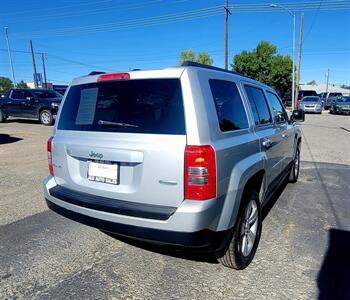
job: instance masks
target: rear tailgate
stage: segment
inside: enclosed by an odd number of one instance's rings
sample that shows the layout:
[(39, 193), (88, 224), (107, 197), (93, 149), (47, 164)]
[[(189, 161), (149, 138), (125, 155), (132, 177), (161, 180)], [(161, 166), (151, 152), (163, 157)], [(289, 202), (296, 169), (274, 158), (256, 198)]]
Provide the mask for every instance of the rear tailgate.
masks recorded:
[(52, 153), (55, 177), (57, 184), (72, 190), (113, 199), (129, 201), (140, 203), (178, 207), (184, 199), (183, 183), (184, 165), (184, 151), (186, 144), (186, 134), (180, 78), (131, 79), (127, 78), (120, 80), (112, 80), (95, 82), (72, 86), (69, 90), (62, 108), (53, 142)]

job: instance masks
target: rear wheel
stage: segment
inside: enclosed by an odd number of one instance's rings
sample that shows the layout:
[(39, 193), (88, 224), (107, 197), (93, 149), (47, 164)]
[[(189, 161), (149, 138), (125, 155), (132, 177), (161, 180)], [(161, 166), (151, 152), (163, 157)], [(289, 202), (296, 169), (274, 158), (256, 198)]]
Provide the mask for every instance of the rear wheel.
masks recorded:
[(227, 248), (221, 253), (217, 257), (220, 263), (228, 267), (240, 270), (246, 268), (252, 260), (256, 252), (259, 243), (262, 227), (261, 211), (259, 197), (257, 191), (249, 191), (244, 197), (242, 204), (234, 230), (232, 238)]
[(291, 168), (289, 176), (289, 182), (293, 183), (297, 182), (299, 174), (300, 164), (300, 144), (298, 144), (294, 157), (293, 162), (292, 168)]
[(40, 112), (40, 120), (41, 124), (45, 125), (47, 126), (52, 125), (53, 121), (53, 116), (51, 112), (52, 111), (46, 110), (44, 110)]
[(4, 114), (2, 110), (0, 108), (0, 123), (1, 123), (5, 122), (7, 118)]

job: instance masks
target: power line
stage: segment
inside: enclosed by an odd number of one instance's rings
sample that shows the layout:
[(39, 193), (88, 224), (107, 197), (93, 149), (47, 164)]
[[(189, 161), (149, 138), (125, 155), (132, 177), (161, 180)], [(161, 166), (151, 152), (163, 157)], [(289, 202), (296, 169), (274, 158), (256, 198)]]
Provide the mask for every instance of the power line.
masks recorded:
[[(98, 66), (89, 64), (74, 60), (65, 58), (57, 55), (45, 53), (47, 56), (48, 57), (55, 59), (56, 59), (74, 64), (79, 65), (85, 66), (91, 68), (99, 70), (103, 70), (105, 71), (110, 70), (112, 69), (102, 68)], [(31, 51), (19, 50), (11, 50), (11, 52), (15, 53), (19, 53), (30, 54), (32, 53)], [(43, 53), (41, 52), (32, 52), (34, 53), (32, 54), (40, 55)], [(8, 51), (5, 49), (1, 48), (0, 51)]]
[(317, 16), (320, 10), (321, 6), (323, 2), (323, 0), (322, 0), (319, 2), (319, 6), (317, 11), (316, 11), (312, 20), (311, 26), (309, 28), (306, 34), (305, 35), (304, 42), (306, 39), (309, 35), (310, 34), (313, 27), (315, 23), (316, 19)]
[[(206, 18), (224, 14), (221, 6), (214, 6), (172, 14), (168, 14), (151, 17), (127, 20), (101, 24), (76, 27), (75, 28), (69, 27), (58, 29), (52, 29), (44, 31), (20, 32), (15, 35), (21, 37), (25, 36), (36, 37), (40, 38), (44, 36), (69, 36), (79, 34), (116, 31), (139, 28), (141, 27), (161, 25), (187, 21)], [(319, 4), (313, 1), (309, 2), (281, 3), (285, 6), (295, 11), (320, 10), (343, 10), (350, 9), (350, 1), (346, 0), (329, 1), (325, 0), (324, 4), (320, 8)], [(228, 6), (233, 9), (233, 13), (272, 12), (280, 11), (278, 9), (273, 9), (273, 10), (266, 5), (256, 4), (237, 5)]]
[[(109, 0), (95, 1), (96, 0), (91, 1), (87, 1), (85, 0), (85, 2), (77, 5), (68, 5), (59, 7), (46, 8), (42, 8), (42, 7), (39, 9), (37, 8), (29, 10), (20, 10), (13, 12), (11, 12), (11, 16), (14, 15), (18, 15), (32, 13), (38, 12), (42, 13), (46, 11), (50, 11), (64, 9), (75, 7), (77, 6), (94, 5), (102, 3), (110, 2), (113, 0)], [(9, 15), (8, 11), (7, 13), (1, 14), (0, 15), (0, 16), (4, 17)]]
[(152, 17), (135, 19), (114, 22), (96, 25), (82, 26), (74, 28), (68, 27), (61, 29), (53, 29), (45, 31), (41, 31), (27, 32), (17, 33), (16, 36), (22, 36), (27, 35), (40, 37), (44, 34), (55, 35), (69, 35), (77, 33), (93, 31), (112, 31), (123, 30), (128, 28), (141, 27), (153, 25), (159, 25), (167, 23), (171, 23), (190, 19), (203, 18), (214, 15), (219, 15), (224, 13), (221, 6), (214, 6), (211, 7), (173, 14), (169, 14)]
[[(169, 60), (174, 58), (174, 56), (178, 55), (178, 51), (176, 51), (165, 54), (161, 54), (141, 55), (129, 55), (126, 53), (119, 53), (104, 61), (100, 61), (100, 63), (118, 63), (121, 61), (125, 61), (125, 58), (128, 58), (134, 62), (143, 63), (149, 63), (161, 62)], [(322, 55), (343, 54), (350, 53), (350, 48), (342, 47), (322, 48), (318, 47), (312, 48), (305, 48), (303, 52), (306, 55)], [(42, 51), (40, 52), (33, 52), (37, 55), (41, 56), (42, 52), (45, 52), (46, 57), (48, 58), (70, 64), (82, 66), (99, 70), (113, 70), (99, 67), (101, 66), (92, 65), (84, 62), (66, 58), (61, 56), (56, 55), (46, 51)], [(222, 50), (218, 48), (214, 48), (206, 50), (212, 55), (219, 56), (222, 52)], [(31, 54), (31, 51), (19, 50), (11, 50), (11, 52), (25, 54)], [(292, 48), (288, 47), (278, 47), (279, 52), (282, 49), (288, 51)], [(0, 52), (7, 52), (7, 49), (3, 48), (0, 48)], [(16, 64), (16, 66), (24, 65), (27, 66), (32, 65), (29, 63), (25, 64)], [(99, 53), (89, 53), (96, 56), (100, 54)], [(50, 62), (50, 71), (53, 65)], [(60, 65), (54, 64), (56, 66), (61, 66)], [(80, 54), (85, 55), (83, 52)], [(122, 58), (118, 57), (122, 56)]]
[[(104, 13), (109, 13), (117, 10), (118, 12), (122, 11), (138, 9), (143, 9), (152, 7), (157, 6), (164, 5), (164, 3), (158, 0), (154, 0), (141, 4), (138, 3), (134, 4), (122, 5), (103, 7), (95, 7), (91, 9), (81, 10), (68, 12), (64, 12), (51, 14), (40, 14), (40, 20), (51, 19), (59, 19), (75, 17), (79, 16), (83, 16), (99, 14)], [(11, 17), (11, 22), (14, 23), (30, 22), (37, 19), (38, 17), (28, 16), (30, 17), (21, 17), (18, 19), (13, 20)], [(171, 4), (177, 4), (180, 2), (174, 2)]]
[[(21, 80), (27, 80), (25, 81), (29, 82), (34, 79), (28, 76), (21, 76), (21, 78), (20, 76)], [(68, 81), (53, 79), (48, 79), (48, 81), (54, 82), (53, 81), (57, 82), (66, 83), (68, 84), (70, 82)], [(5, 77), (8, 75), (4, 74), (0, 74), (1, 77)]]

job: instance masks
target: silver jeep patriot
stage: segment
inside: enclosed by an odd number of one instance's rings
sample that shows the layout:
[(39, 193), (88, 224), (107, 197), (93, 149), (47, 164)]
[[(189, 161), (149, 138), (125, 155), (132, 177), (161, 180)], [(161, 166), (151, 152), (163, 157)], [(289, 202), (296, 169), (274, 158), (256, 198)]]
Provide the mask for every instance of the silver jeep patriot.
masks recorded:
[(194, 63), (186, 62), (180, 67), (145, 71), (139, 70), (122, 73), (96, 74), (78, 78), (72, 81), (65, 95), (58, 114), (52, 137), (48, 141), (47, 147), (50, 175), (44, 181), (45, 198), (50, 209), (68, 218), (114, 234), (157, 243), (186, 247), (193, 250), (214, 252), (221, 263), (232, 268), (243, 269), (252, 261), (259, 242), (262, 226), (262, 208), (280, 185), (287, 180), (294, 182), (298, 180), (301, 142), (301, 134), (294, 121), (303, 119), (302, 112), (294, 111), (290, 120), (277, 93), (270, 87), (236, 73)]

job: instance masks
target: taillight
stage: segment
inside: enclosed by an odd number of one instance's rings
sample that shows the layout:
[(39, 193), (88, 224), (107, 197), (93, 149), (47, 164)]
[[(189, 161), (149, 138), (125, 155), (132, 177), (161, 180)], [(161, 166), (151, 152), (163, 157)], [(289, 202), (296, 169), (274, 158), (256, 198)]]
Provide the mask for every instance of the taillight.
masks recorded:
[(130, 74), (128, 73), (112, 73), (110, 74), (105, 74), (98, 76), (97, 81), (98, 82), (105, 81), (122, 80), (129, 80), (130, 78)]
[(216, 165), (215, 152), (213, 148), (208, 145), (203, 146), (186, 146), (185, 151), (184, 190), (184, 195), (186, 200), (204, 200), (211, 199), (216, 197)]
[(54, 176), (54, 172), (52, 160), (52, 146), (53, 136), (52, 136), (48, 139), (47, 144), (47, 150), (48, 160), (49, 172), (51, 176)]

